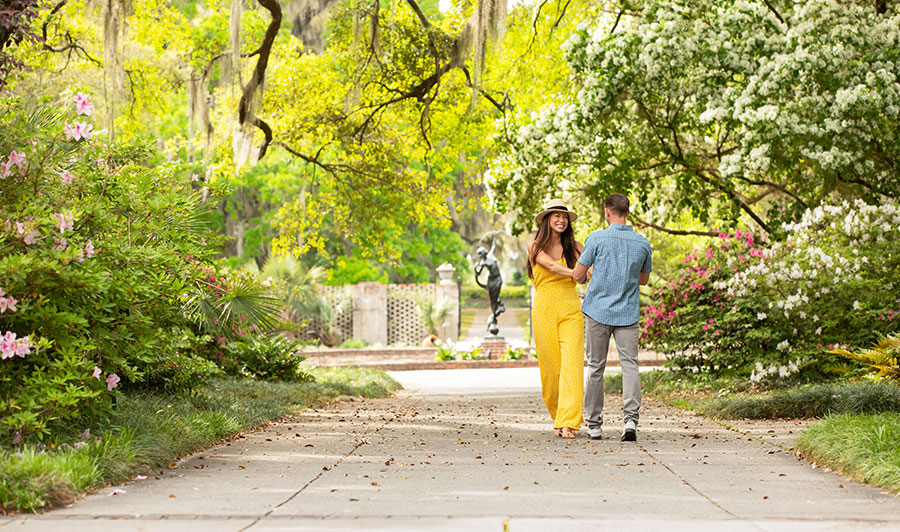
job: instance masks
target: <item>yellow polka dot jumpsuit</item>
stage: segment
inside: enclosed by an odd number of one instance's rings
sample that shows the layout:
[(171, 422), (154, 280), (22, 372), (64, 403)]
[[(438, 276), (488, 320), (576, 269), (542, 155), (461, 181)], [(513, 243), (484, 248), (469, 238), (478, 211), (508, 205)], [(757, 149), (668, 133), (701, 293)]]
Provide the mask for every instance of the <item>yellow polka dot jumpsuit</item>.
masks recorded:
[(568, 427), (577, 430), (581, 426), (582, 418), (584, 350), (584, 319), (581, 310), (581, 302), (575, 290), (576, 283), (572, 278), (556, 275), (536, 263), (533, 269), (535, 293), (531, 316), (534, 340), (539, 363), (544, 402), (554, 422), (554, 428)]

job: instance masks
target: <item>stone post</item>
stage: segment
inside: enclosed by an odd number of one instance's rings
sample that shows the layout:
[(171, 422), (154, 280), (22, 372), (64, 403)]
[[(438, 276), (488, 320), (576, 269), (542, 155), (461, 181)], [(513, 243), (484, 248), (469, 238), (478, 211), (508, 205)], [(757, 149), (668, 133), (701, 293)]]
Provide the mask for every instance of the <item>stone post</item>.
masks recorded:
[(365, 341), (370, 344), (387, 345), (388, 334), (387, 327), (387, 286), (376, 282), (365, 282), (353, 285), (353, 338)]
[(439, 336), (441, 340), (445, 340), (449, 338), (454, 342), (458, 340), (459, 322), (460, 317), (459, 300), (459, 288), (455, 281), (452, 279), (455, 269), (451, 264), (446, 263), (439, 266), (436, 270), (440, 279), (439, 283), (435, 286), (435, 305), (440, 306), (444, 305), (449, 306), (452, 310), (446, 325), (442, 325), (439, 329)]

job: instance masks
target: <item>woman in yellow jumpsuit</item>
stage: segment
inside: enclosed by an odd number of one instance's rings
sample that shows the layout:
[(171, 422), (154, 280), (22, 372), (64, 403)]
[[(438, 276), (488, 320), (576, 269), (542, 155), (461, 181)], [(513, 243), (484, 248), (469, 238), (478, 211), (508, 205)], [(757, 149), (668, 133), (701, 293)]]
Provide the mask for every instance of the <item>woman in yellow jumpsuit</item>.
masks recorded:
[(584, 320), (581, 310), (581, 302), (575, 290), (576, 282), (571, 277), (576, 261), (585, 246), (575, 240), (572, 223), (578, 216), (560, 200), (551, 200), (535, 218), (538, 228), (535, 239), (529, 246), (528, 273), (535, 287), (535, 297), (532, 308), (532, 328), (541, 375), (543, 399), (553, 420), (555, 433), (566, 439), (573, 439), (582, 421), (584, 347)]

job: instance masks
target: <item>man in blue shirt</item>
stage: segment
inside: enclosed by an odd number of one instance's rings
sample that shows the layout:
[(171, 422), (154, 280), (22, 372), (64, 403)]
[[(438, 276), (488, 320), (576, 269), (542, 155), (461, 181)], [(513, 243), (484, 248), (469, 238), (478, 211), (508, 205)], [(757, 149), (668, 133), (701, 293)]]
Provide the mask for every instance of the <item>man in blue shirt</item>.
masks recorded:
[(585, 241), (585, 247), (573, 272), (573, 278), (580, 283), (585, 282), (589, 268), (594, 267), (582, 307), (586, 323), (586, 349), (588, 353), (589, 374), (584, 403), (584, 415), (590, 438), (601, 440), (602, 412), (604, 402), (603, 382), (610, 337), (615, 339), (623, 378), (624, 426), (621, 441), (636, 441), (636, 431), (641, 403), (641, 395), (638, 362), (639, 314), (639, 285), (647, 285), (652, 267), (650, 244), (646, 238), (634, 232), (633, 228), (625, 223), (629, 211), (629, 200), (622, 194), (611, 194), (604, 202), (605, 219), (609, 225), (608, 229), (593, 231)]

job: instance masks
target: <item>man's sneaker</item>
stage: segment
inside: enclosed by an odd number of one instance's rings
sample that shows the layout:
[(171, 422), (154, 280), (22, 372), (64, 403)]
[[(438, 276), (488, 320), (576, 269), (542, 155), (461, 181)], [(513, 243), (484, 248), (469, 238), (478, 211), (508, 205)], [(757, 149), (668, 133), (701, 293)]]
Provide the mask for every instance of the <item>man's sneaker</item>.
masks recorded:
[(602, 429), (598, 427), (599, 428), (589, 428), (587, 432), (591, 440), (602, 440)]
[(636, 435), (636, 422), (630, 420), (625, 423), (623, 432), (621, 437), (621, 441), (628, 441), (633, 442), (637, 440)]

